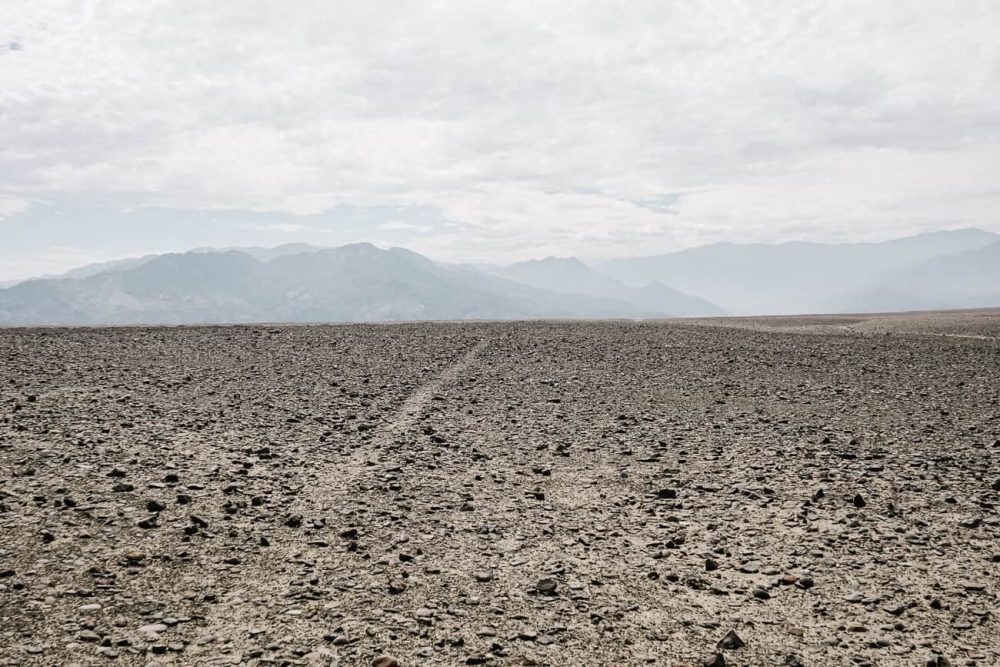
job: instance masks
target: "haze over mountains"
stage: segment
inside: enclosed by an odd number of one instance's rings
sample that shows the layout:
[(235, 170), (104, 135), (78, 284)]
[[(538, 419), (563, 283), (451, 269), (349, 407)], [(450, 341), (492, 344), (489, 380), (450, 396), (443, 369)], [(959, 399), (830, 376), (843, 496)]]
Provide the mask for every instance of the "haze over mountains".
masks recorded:
[[(732, 314), (783, 314), (833, 312), (862, 312), (990, 306), (1000, 304), (1000, 235), (976, 229), (965, 229), (921, 234), (879, 243), (833, 244), (792, 242), (779, 244), (739, 244), (719, 243), (668, 254), (610, 261), (600, 267), (604, 272), (632, 285), (657, 280), (710, 300)], [(970, 262), (979, 268), (974, 272), (967, 267)]]
[(592, 267), (575, 258), (545, 258), (498, 268), (442, 265), (404, 248), (381, 249), (365, 243), (329, 248), (300, 244), (266, 248), (199, 249), (180, 254), (151, 255), (80, 267), (63, 275), (28, 280), (0, 290), (0, 324), (17, 325), (376, 321), (455, 319), (640, 318), (823, 312), (859, 312), (1000, 306), (1000, 235), (970, 229), (923, 234), (881, 243), (841, 244), (798, 243), (741, 245), (720, 243), (662, 255), (620, 259)]

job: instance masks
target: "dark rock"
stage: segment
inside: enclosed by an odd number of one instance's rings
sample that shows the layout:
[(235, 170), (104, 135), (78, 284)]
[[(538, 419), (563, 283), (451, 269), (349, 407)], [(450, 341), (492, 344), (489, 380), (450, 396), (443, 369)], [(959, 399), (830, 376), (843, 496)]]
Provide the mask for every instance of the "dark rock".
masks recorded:
[(723, 654), (718, 652), (707, 655), (702, 661), (703, 667), (726, 667), (727, 663)]
[(166, 505), (163, 503), (156, 500), (149, 500), (146, 504), (146, 509), (150, 512), (157, 513), (161, 512), (166, 509)]
[(535, 589), (539, 594), (552, 596), (556, 594), (558, 586), (558, 582), (554, 579), (548, 578), (542, 578), (536, 584)]
[(729, 630), (717, 644), (717, 648), (725, 650), (737, 650), (745, 646), (745, 644), (742, 639), (738, 636), (734, 630)]

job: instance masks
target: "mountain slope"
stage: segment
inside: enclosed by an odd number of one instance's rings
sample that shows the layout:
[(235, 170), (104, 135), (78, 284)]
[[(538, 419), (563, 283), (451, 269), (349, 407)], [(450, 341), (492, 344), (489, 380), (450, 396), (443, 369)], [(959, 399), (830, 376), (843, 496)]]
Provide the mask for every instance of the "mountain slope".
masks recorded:
[(637, 288), (633, 287), (592, 268), (575, 258), (550, 258), (520, 262), (500, 270), (499, 275), (512, 281), (564, 294), (580, 294), (618, 300), (632, 305), (653, 316), (698, 316), (721, 315), (722, 311), (713, 304), (699, 297), (680, 292), (658, 282), (652, 282)]
[(938, 256), (982, 248), (1000, 240), (1000, 236), (979, 230), (967, 229), (923, 234), (880, 243), (826, 244), (793, 242), (780, 244), (739, 244), (719, 243), (669, 254), (610, 261), (601, 267), (608, 274), (630, 284), (638, 284), (658, 280), (684, 291), (698, 294), (731, 312), (741, 314), (789, 313), (822, 311), (831, 300), (864, 289), (871, 289), (887, 272)]
[(402, 249), (383, 250), (369, 244), (356, 244), (330, 249), (311, 249), (299, 254), (278, 253), (269, 261), (261, 261), (244, 252), (195, 252), (159, 256), (127, 269), (116, 268), (87, 278), (31, 280), (0, 291), (0, 324), (167, 324), (198, 323), (366, 321), (394, 320), (636, 317), (642, 314), (636, 306), (616, 299), (586, 295), (564, 295), (468, 270), (443, 268), (419, 254)]

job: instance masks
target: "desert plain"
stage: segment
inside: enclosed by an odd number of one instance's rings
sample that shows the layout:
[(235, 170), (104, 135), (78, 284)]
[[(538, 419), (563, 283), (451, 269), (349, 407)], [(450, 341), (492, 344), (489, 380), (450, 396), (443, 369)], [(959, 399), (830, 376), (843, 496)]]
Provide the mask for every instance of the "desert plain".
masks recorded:
[(0, 330), (0, 665), (934, 665), (1000, 664), (1000, 311), (880, 316), (830, 316), (636, 322), (528, 322)]

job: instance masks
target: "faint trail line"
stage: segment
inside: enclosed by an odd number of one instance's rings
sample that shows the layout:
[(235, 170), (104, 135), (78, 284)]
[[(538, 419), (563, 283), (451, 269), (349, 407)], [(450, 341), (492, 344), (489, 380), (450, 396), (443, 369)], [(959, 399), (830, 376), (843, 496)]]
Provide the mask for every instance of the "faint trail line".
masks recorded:
[[(263, 618), (274, 609), (294, 608), (299, 601), (282, 593), (294, 571), (288, 567), (303, 550), (313, 548), (313, 556), (326, 568), (332, 562), (322, 549), (303, 544), (302, 534), (277, 532), (272, 535), (275, 544), (248, 560), (238, 586), (226, 591), (230, 595), (238, 593), (254, 604), (231, 605), (228, 597), (224, 604), (212, 605), (200, 623), (203, 635), (218, 637), (223, 643), (218, 650), (214, 644), (196, 657), (191, 656), (195, 664), (217, 664), (219, 660), (231, 662), (234, 655), (241, 656), (252, 642), (247, 634), (248, 627), (263, 626)], [(485, 338), (480, 341), (434, 378), (419, 387), (407, 398), (394, 417), (377, 430), (372, 438), (359, 444), (348, 457), (318, 464), (318, 474), (311, 479), (304, 493), (297, 499), (295, 510), (309, 517), (326, 515), (333, 503), (340, 501), (348, 494), (357, 493), (357, 485), (377, 474), (378, 466), (375, 459), (381, 449), (389, 449), (413, 428), (437, 392), (460, 376), (489, 344)], [(190, 588), (198, 588), (204, 572), (200, 571), (188, 574), (184, 584)]]
[(1000, 340), (1000, 336), (993, 336), (973, 334), (963, 334), (942, 332), (910, 331), (868, 330), (853, 328), (853, 325), (840, 327), (845, 331), (864, 335), (879, 334), (888, 334), (904, 336), (910, 335), (915, 336), (937, 337), (948, 338), (958, 338), (993, 341), (994, 340)]
[(1000, 337), (994, 336), (967, 334), (944, 333), (926, 332), (911, 332), (917, 335), (956, 338), (961, 338), (983, 340), (1000, 340)]
[(405, 433), (412, 428), (435, 394), (444, 386), (454, 381), (475, 359), (487, 346), (488, 342), (484, 338), (433, 380), (419, 387), (404, 403), (394, 418), (380, 428), (376, 438), (380, 440), (400, 435)]

